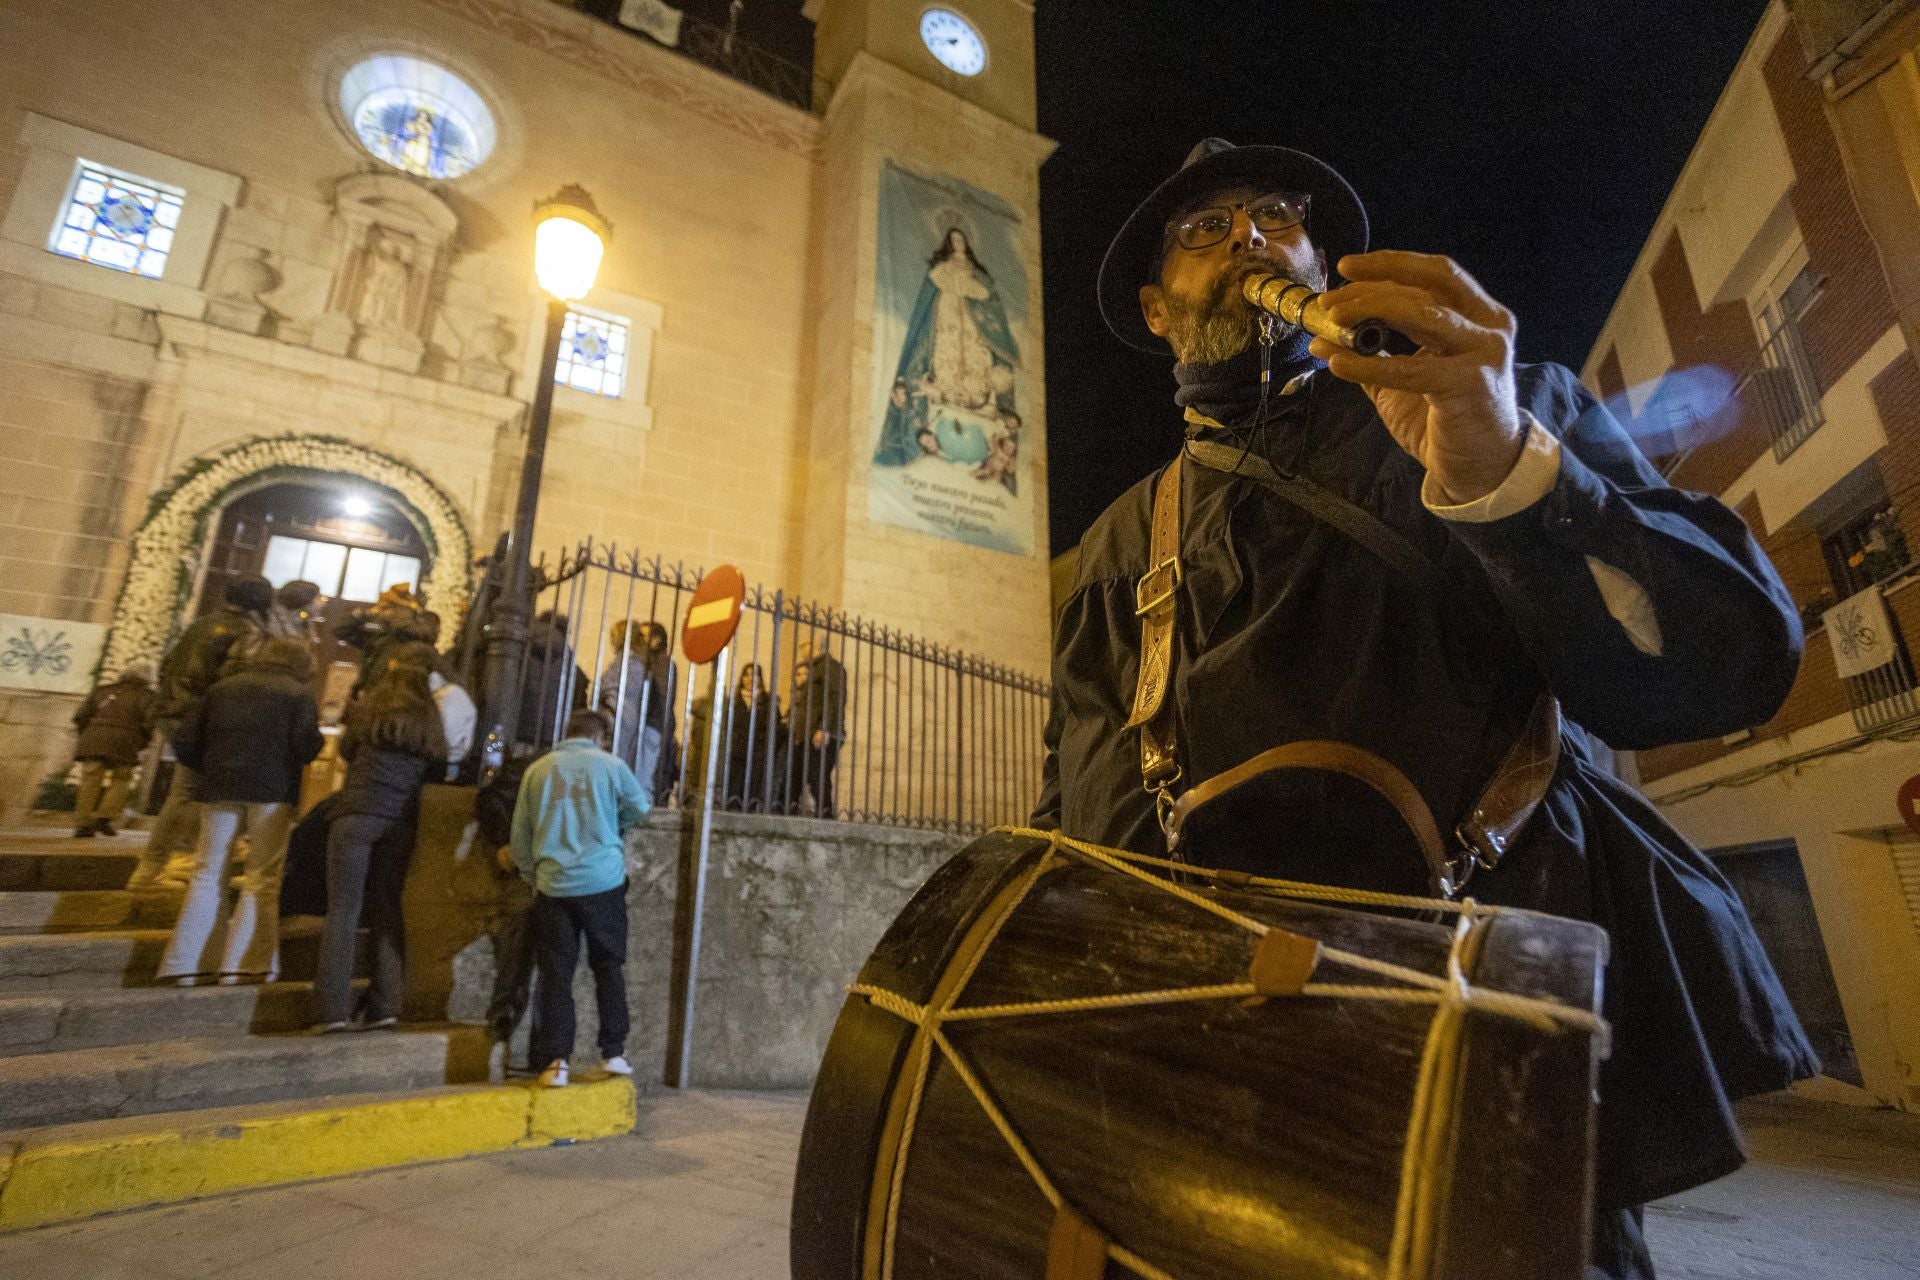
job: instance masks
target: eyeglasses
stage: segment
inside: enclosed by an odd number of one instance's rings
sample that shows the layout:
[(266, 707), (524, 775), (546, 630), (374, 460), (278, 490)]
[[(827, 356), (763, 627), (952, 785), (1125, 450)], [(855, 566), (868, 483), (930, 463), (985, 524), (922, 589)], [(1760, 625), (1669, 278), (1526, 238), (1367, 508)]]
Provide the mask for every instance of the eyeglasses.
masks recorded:
[(1232, 230), (1234, 210), (1245, 208), (1254, 227), (1266, 233), (1283, 231), (1303, 223), (1307, 216), (1310, 197), (1306, 195), (1269, 194), (1245, 202), (1201, 209), (1188, 213), (1168, 226), (1168, 238), (1185, 250), (1197, 250), (1206, 248), (1225, 240)]

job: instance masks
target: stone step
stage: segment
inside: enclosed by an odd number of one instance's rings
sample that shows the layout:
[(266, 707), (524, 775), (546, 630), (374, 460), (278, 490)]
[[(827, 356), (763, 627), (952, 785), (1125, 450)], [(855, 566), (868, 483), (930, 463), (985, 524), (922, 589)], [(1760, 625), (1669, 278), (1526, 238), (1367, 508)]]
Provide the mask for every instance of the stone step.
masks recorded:
[(144, 837), (123, 839), (83, 841), (31, 841), (15, 838), (0, 848), (0, 892), (41, 891), (118, 890), (125, 887), (134, 869)]
[(96, 889), (92, 890), (0, 892), (0, 934), (66, 933), (135, 928), (170, 928), (177, 917), (183, 894), (179, 890), (135, 894), (122, 890)]
[[(169, 937), (167, 930), (106, 930), (81, 933), (0, 935), (0, 995), (150, 986)], [(319, 938), (317, 931), (282, 934), (280, 979), (290, 981), (309, 981), (316, 972)], [(364, 963), (366, 936), (363, 929), (355, 971)]]
[(261, 985), (182, 988), (164, 986), (123, 990), (83, 990), (0, 996), (0, 1056), (52, 1052), (180, 1038), (294, 1032), (304, 1029), (310, 1021), (311, 983), (279, 982)]
[(80, 988), (144, 986), (149, 983), (167, 942), (168, 932), (161, 930), (123, 930), (89, 933), (0, 936), (0, 994), (29, 993)]
[(442, 1026), (324, 1036), (292, 1035), (184, 1038), (149, 1043), (32, 1054), (0, 1059), (0, 1114), (14, 1130), (121, 1117), (351, 1093), (415, 1089), (487, 1079), (487, 1041), (480, 1027)]

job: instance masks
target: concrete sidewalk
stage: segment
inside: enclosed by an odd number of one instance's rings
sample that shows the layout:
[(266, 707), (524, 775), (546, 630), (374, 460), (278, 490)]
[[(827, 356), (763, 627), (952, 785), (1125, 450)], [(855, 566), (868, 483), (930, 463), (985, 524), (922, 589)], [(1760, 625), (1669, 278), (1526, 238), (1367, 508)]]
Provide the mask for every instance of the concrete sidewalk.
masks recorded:
[(536, 1280), (780, 1280), (787, 1275), (787, 1221), (793, 1162), (806, 1100), (797, 1095), (677, 1094), (643, 1099), (633, 1135), (578, 1146), (528, 1151), (349, 1177), (134, 1213), (0, 1238), (0, 1277), (22, 1280), (195, 1280), (223, 1276), (301, 1280), (479, 1280), (484, 1276)]
[[(0, 1276), (37, 1280), (157, 1280), (271, 1276), (286, 1280), (613, 1280), (780, 1280), (788, 1275), (786, 1225), (794, 1154), (806, 1103), (799, 1095), (692, 1093), (643, 1098), (634, 1135), (571, 1148), (510, 1153), (240, 1195), (0, 1238)], [(1920, 1275), (1920, 1118), (1779, 1099), (1743, 1107), (1756, 1160), (1738, 1175), (1654, 1206), (1647, 1221), (1661, 1280), (1913, 1280)]]

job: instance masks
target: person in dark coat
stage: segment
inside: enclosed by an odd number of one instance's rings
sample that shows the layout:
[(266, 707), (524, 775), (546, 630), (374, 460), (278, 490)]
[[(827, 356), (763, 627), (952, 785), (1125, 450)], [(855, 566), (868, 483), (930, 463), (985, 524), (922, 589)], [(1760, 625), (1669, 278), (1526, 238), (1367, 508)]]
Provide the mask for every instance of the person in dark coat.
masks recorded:
[(586, 677), (577, 664), (575, 651), (568, 637), (569, 619), (563, 614), (551, 610), (540, 612), (529, 628), (527, 651), (521, 676), (518, 709), (514, 734), (517, 749), (538, 753), (553, 745), (568, 713), (586, 708), (589, 694)]
[[(1167, 801), (1269, 748), (1308, 739), (1337, 739), (1381, 756), (1412, 783), (1445, 831), (1464, 820), (1545, 691), (1557, 696), (1567, 718), (1559, 764), (1539, 808), (1501, 856), (1454, 860), (1475, 899), (1599, 922), (1613, 937), (1603, 1005), (1614, 1043), (1601, 1077), (1593, 1273), (1651, 1277), (1639, 1206), (1733, 1171), (1744, 1159), (1730, 1101), (1813, 1074), (1818, 1064), (1737, 898), (1722, 876), (1630, 788), (1594, 763), (1592, 737), (1626, 751), (1722, 735), (1768, 720), (1793, 684), (1803, 635), (1786, 589), (1740, 519), (1715, 500), (1669, 488), (1606, 409), (1561, 366), (1513, 364), (1514, 318), (1446, 257), (1367, 250), (1365, 208), (1337, 172), (1302, 152), (1208, 140), (1132, 215), (1109, 249), (1099, 282), (1102, 314), (1126, 343), (1175, 358), (1175, 403), (1185, 415), (1177, 573), (1148, 573), (1156, 474), (1117, 499), (1083, 537), (1076, 579), (1056, 618), (1046, 764), (1035, 824), (1150, 856), (1167, 850), (1131, 712), (1143, 638), (1136, 600), (1172, 590), (1171, 678), (1163, 717), (1180, 771), (1156, 770)], [(1427, 893), (1434, 879), (1400, 820), (1370, 791), (1338, 773), (1271, 772), (1203, 809), (1183, 835), (1182, 852), (1197, 864), (1372, 890)], [(1330, 264), (1351, 282), (1323, 299), (1338, 324), (1378, 317), (1420, 346), (1419, 355), (1365, 356), (1253, 315), (1238, 287), (1255, 270), (1323, 289)], [(1415, 553), (1394, 563), (1247, 473), (1263, 466), (1269, 479), (1300, 476), (1380, 521)]]
[(650, 620), (637, 623), (623, 621), (613, 624), (609, 634), (610, 660), (601, 676), (597, 709), (604, 711), (614, 725), (613, 754), (631, 766), (651, 805), (657, 796), (664, 797), (671, 788), (670, 767), (665, 758), (671, 754), (677, 725), (673, 709), (675, 674), (667, 631), (661, 624)]
[[(789, 706), (791, 734), (786, 775), (786, 797), (790, 806), (816, 817), (831, 818), (835, 815), (834, 783), (839, 753), (846, 734), (847, 673), (843, 664), (824, 648), (806, 640), (798, 649)], [(803, 791), (810, 796), (810, 803), (803, 806)]]
[(744, 666), (729, 707), (722, 770), (726, 807), (736, 810), (772, 812), (780, 807), (780, 793), (784, 790), (788, 734), (786, 721), (758, 663)]
[(364, 914), (371, 936), (373, 964), (362, 1029), (388, 1028), (398, 1022), (404, 983), (404, 929), (402, 898), (421, 786), (444, 766), (447, 750), (441, 719), (429, 686), (430, 670), (423, 665), (389, 662), (347, 711), (340, 748), (348, 773), (334, 803), (327, 844), (327, 909), (314, 988), (315, 1033), (349, 1030), (356, 935)]
[(130, 663), (113, 681), (98, 685), (76, 711), (72, 722), (79, 733), (73, 757), (80, 767), (74, 836), (116, 835), (113, 823), (123, 812), (142, 753), (148, 741), (153, 678), (151, 664), (143, 662)]
[[(238, 671), (217, 681), (175, 732), (174, 745), (181, 762), (196, 773), (196, 799), (202, 807), (199, 844), (180, 914), (157, 972), (157, 978), (191, 986), (216, 977), (224, 984), (270, 980), (277, 972), (280, 881), (302, 772), (323, 746), (312, 687), (312, 652), (302, 640), (281, 637), (268, 640)], [(249, 844), (241, 890), (229, 920), (226, 909), (227, 868), (234, 841), (244, 834)]]
[[(270, 582), (260, 575), (247, 575), (227, 583), (220, 606), (191, 624), (162, 660), (152, 714), (155, 731), (163, 743), (170, 742), (180, 723), (226, 670), (231, 656), (252, 651), (263, 635), (273, 593)], [(193, 801), (194, 778), (192, 769), (176, 761), (164, 802), (128, 887), (137, 891), (168, 883), (183, 883), (188, 865), (184, 857), (198, 845), (199, 813)]]

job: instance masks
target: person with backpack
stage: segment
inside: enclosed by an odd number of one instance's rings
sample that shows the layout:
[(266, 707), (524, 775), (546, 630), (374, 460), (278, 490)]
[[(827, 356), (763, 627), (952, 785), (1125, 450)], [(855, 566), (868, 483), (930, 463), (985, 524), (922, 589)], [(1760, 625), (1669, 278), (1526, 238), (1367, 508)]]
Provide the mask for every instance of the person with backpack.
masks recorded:
[[(261, 641), (273, 599), (272, 584), (262, 575), (246, 575), (230, 581), (224, 588), (221, 605), (193, 622), (163, 658), (152, 708), (153, 727), (163, 745), (170, 742), (177, 728), (225, 671), (232, 656), (251, 652)], [(184, 886), (190, 865), (187, 855), (198, 846), (199, 811), (194, 796), (195, 777), (191, 766), (176, 761), (162, 808), (153, 823), (148, 843), (127, 886), (134, 891)]]
[(123, 813), (142, 751), (148, 741), (148, 719), (153, 696), (151, 663), (132, 662), (112, 681), (98, 685), (72, 717), (79, 733), (73, 758), (81, 766), (74, 835), (78, 838), (117, 835), (113, 824)]
[[(269, 981), (277, 974), (280, 881), (303, 769), (322, 749), (309, 648), (298, 639), (275, 637), (210, 688), (175, 732), (174, 747), (183, 765), (195, 772), (197, 801), (202, 807), (199, 842), (181, 911), (156, 975), (186, 987), (217, 979), (222, 984)], [(242, 886), (230, 917), (226, 905), (227, 868), (235, 840), (244, 834), (249, 843)]]

